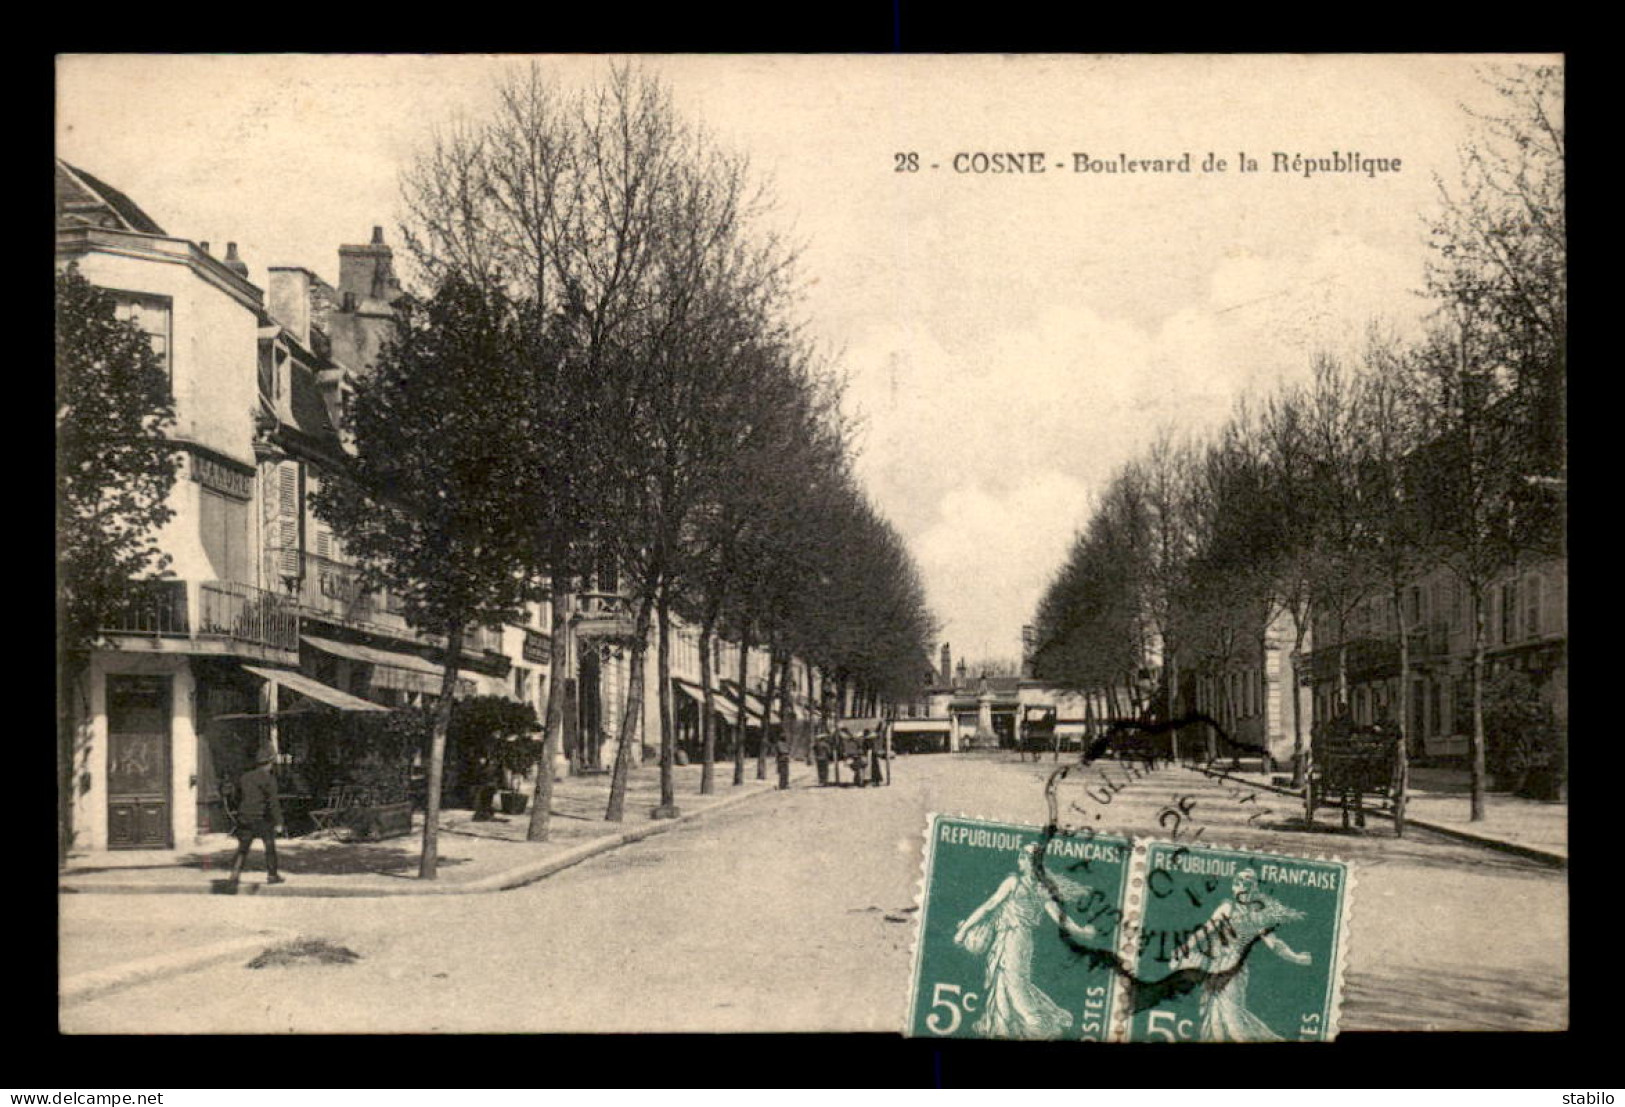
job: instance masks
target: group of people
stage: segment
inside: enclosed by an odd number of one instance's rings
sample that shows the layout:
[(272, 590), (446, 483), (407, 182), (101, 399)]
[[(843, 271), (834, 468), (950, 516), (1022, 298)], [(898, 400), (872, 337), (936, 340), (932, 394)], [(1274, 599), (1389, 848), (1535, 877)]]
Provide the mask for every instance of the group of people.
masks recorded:
[[(849, 783), (859, 787), (889, 783), (882, 765), (883, 756), (880, 738), (870, 729), (865, 729), (860, 736), (854, 736), (844, 728), (839, 728), (832, 734), (821, 734), (814, 740), (813, 753), (819, 784), (840, 786)], [(843, 783), (841, 767), (845, 763), (851, 775), (851, 780)]]

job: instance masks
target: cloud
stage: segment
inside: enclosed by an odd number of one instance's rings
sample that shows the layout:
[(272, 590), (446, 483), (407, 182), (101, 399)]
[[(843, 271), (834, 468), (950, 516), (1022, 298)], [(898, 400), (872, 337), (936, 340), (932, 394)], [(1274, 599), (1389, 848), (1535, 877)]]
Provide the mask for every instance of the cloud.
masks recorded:
[(1044, 587), (1064, 556), (1071, 536), (1086, 520), (1089, 502), (1120, 465), (1141, 453), (1163, 426), (1200, 434), (1220, 426), (1241, 394), (1265, 392), (1284, 380), (1306, 376), (1316, 353), (1325, 348), (1356, 355), (1369, 319), (1383, 315), (1396, 322), (1415, 317), (1421, 303), (1409, 293), (1421, 281), (1416, 262), (1335, 230), (1283, 257), (1233, 250), (1213, 264), (1197, 299), (1157, 320), (1143, 322), (1110, 316), (1060, 296), (1030, 308), (1016, 326), (929, 311), (904, 323), (872, 325), (849, 347), (845, 361), (852, 378), (847, 402), (866, 422), (858, 471), (878, 503), (911, 543), (945, 633), (968, 649), (1013, 655)]
[(1013, 618), (1016, 628), (1026, 621), (1072, 540), (1074, 521), (1081, 516), (1087, 493), (1083, 482), (1053, 470), (1033, 474), (1014, 488), (996, 492), (979, 486), (950, 490), (937, 504), (937, 521), (915, 537), (912, 545), (930, 596), (952, 598), (952, 603), (938, 608), (944, 620), (943, 639), (955, 643), (957, 655), (977, 658), (1017, 656), (1020, 639), (1005, 633)]

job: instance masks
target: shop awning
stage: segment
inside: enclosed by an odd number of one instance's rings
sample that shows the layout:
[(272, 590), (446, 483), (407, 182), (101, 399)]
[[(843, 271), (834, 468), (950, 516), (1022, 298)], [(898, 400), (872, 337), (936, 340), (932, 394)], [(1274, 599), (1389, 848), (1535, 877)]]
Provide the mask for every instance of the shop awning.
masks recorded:
[(948, 733), (951, 729), (951, 722), (947, 720), (918, 719), (910, 720), (895, 720), (892, 724), (893, 731), (898, 734), (911, 733)]
[(263, 679), (277, 683), (309, 698), (340, 710), (363, 712), (383, 712), (389, 709), (334, 688), (296, 671), (244, 665), (245, 670)]
[[(747, 726), (760, 726), (765, 709), (762, 700), (755, 694), (746, 692)], [(724, 682), (725, 686), (721, 693), (732, 707), (737, 708), (738, 700), (738, 684), (731, 682)], [(779, 713), (776, 709), (771, 712), (770, 720), (775, 723), (779, 722)]]
[[(713, 689), (711, 700), (713, 711), (721, 716), (729, 725), (737, 724), (737, 706), (718, 689)], [(702, 689), (676, 679), (674, 683), (690, 698), (703, 709), (704, 697)]]
[(380, 688), (388, 688), (439, 695), (444, 675), (443, 667), (416, 655), (384, 650), (379, 648), (305, 635), (302, 640), (320, 651), (339, 657), (373, 666), (372, 684)]

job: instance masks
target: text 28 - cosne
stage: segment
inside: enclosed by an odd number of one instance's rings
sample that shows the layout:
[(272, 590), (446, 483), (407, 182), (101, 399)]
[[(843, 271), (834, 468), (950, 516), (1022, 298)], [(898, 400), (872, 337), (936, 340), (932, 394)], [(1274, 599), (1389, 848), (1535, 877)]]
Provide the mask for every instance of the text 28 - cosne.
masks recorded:
[(961, 152), (954, 155), (951, 164), (956, 173), (982, 174), (1033, 174), (1046, 172), (1046, 155), (1041, 152)]

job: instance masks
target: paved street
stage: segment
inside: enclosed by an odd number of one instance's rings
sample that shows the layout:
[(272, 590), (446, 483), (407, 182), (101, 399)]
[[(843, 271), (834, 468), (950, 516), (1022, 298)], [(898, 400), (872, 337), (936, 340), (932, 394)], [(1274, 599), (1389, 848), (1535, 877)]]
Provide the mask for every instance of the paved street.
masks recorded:
[[(222, 938), (271, 928), (329, 940), (361, 955), (356, 963), (246, 969), (239, 960), (66, 1006), (60, 1020), (66, 1032), (661, 1031), (892, 1031), (901, 1026), (906, 1000), (924, 817), (930, 810), (1036, 823), (1046, 818), (1043, 783), (1055, 766), (1002, 755), (900, 757), (891, 789), (802, 788), (766, 796), (592, 860), (523, 889), (498, 894), (397, 899), (85, 895), (60, 898), (64, 940), (87, 940), (117, 920), (195, 943), (212, 926)], [(1129, 784), (1103, 805), (1084, 792), (1098, 766), (1060, 785), (1065, 811), (1100, 830), (1168, 836), (1165, 807), (1178, 796), (1192, 797), (1181, 832), (1208, 842), (1341, 856), (1358, 864), (1343, 1030), (1556, 1029), (1567, 1021), (1567, 886), (1565, 872), (1416, 830), (1399, 842), (1379, 819), (1363, 837), (1336, 833), (1332, 814), (1311, 834), (1290, 823), (1300, 813), (1289, 798), (1170, 767)]]

